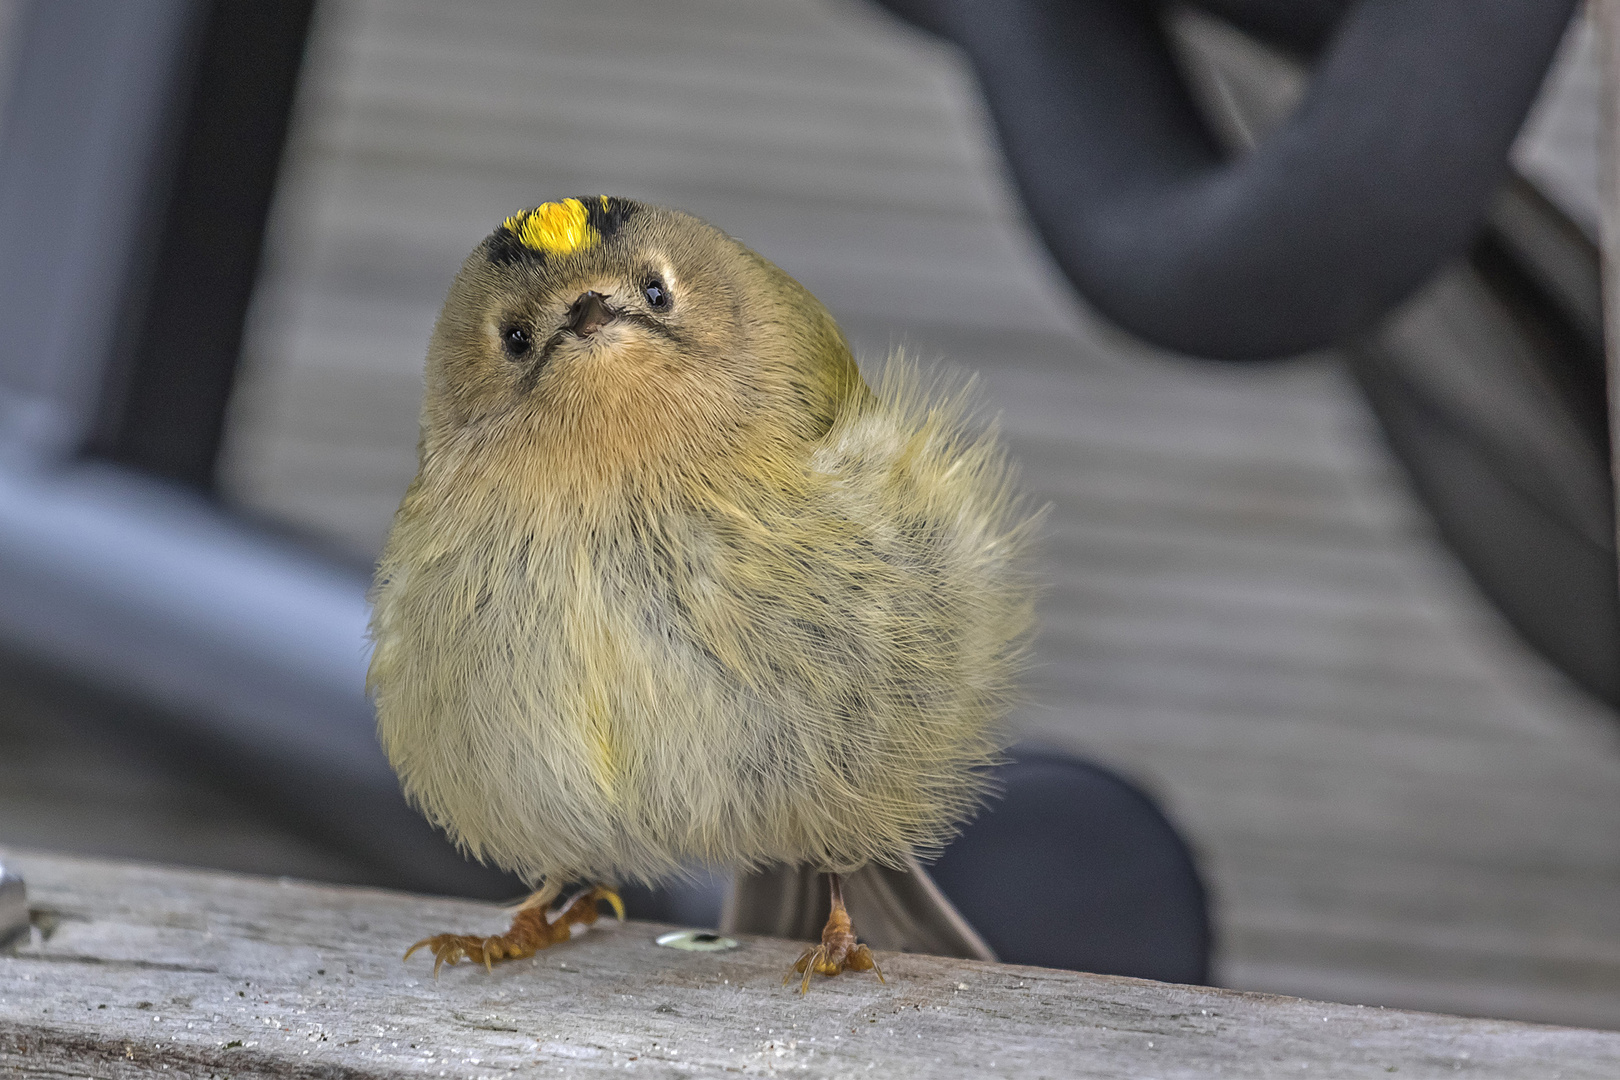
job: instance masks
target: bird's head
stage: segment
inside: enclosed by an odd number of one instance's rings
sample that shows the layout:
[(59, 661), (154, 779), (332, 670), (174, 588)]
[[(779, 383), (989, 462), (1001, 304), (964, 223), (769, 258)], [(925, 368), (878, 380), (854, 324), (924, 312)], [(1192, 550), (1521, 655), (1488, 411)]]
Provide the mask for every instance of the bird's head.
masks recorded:
[(474, 466), (586, 485), (692, 466), (709, 469), (730, 456), (777, 458), (825, 432), (843, 399), (862, 387), (848, 346), (827, 310), (791, 277), (734, 240), (690, 214), (616, 198), (595, 196), (549, 203), (506, 219), (466, 260), (451, 289), (430, 343), (423, 437), (424, 468), (436, 454), (448, 454)]

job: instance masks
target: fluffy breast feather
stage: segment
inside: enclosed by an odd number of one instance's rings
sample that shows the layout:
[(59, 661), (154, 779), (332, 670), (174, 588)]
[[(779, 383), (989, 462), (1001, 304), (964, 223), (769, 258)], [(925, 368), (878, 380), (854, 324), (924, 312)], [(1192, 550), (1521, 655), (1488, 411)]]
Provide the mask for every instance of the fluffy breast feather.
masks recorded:
[(853, 400), (804, 460), (802, 484), (694, 482), (655, 498), (627, 499), (609, 515), (475, 525), (402, 510), (378, 575), (371, 679), (382, 741), (411, 798), (470, 853), (536, 879), (653, 880), (676, 871), (683, 859), (744, 866), (781, 860), (841, 871), (937, 847), (976, 805), (1032, 619), (1032, 590), (1023, 559), (1031, 528), (997, 438), (970, 430), (968, 393), (930, 390), (907, 365), (894, 363), (871, 394)]

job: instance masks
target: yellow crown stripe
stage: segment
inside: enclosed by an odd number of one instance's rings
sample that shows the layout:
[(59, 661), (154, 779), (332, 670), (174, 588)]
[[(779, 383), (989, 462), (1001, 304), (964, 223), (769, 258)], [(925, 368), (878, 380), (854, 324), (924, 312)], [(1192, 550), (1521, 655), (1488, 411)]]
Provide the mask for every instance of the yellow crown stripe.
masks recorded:
[(523, 245), (533, 250), (550, 254), (560, 254), (593, 248), (601, 239), (598, 231), (590, 226), (585, 205), (578, 199), (570, 198), (557, 202), (546, 203), (526, 213), (510, 216), (504, 222), (504, 227), (512, 231)]

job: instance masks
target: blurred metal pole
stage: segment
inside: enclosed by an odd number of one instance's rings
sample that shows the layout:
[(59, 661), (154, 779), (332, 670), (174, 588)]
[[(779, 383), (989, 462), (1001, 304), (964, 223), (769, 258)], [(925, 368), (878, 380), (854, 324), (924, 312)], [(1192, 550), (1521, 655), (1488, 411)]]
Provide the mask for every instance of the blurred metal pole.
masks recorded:
[(103, 376), (97, 419), (88, 448), (97, 455), (206, 491), (214, 489), (215, 466), (237, 368), (246, 317), (260, 263), (262, 241), (276, 184), (312, 16), (313, 0), (204, 0), (198, 6), (191, 59), (174, 125), (172, 160), (153, 219), (156, 236), (129, 286), (121, 339)]
[(132, 0), (116, 3), (35, 1), (16, 16), (15, 66), (0, 116), (0, 462), (40, 463), (76, 454), (89, 432), (110, 355), (115, 351), (132, 276), (154, 237), (154, 204), (166, 184), (176, 111), (184, 93), (199, 5), (193, 0)]
[[(1603, 297), (1608, 380), (1608, 396), (1612, 474), (1617, 486), (1617, 505), (1620, 505), (1620, 0), (1589, 0), (1588, 11), (1597, 39), (1602, 75), (1601, 119), (1599, 127), (1602, 207), (1601, 226)], [(1617, 550), (1620, 550), (1620, 513), (1617, 517)]]
[(24, 880), (0, 863), (0, 949), (5, 948), (28, 932), (31, 925)]

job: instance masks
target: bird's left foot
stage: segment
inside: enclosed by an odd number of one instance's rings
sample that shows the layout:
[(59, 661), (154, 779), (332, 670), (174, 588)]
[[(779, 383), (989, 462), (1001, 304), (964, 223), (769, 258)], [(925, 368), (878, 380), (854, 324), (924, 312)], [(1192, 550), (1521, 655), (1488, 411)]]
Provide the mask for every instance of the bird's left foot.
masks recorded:
[(808, 949), (802, 954), (783, 981), (785, 986), (795, 975), (803, 975), (800, 992), (806, 993), (813, 973), (834, 976), (846, 971), (874, 971), (882, 983), (887, 983), (869, 947), (858, 942), (842, 897), (840, 875), (829, 874), (832, 908), (819, 944)]
[(624, 920), (624, 905), (617, 893), (604, 886), (596, 886), (578, 894), (558, 910), (547, 910), (556, 893), (542, 890), (523, 905), (516, 914), (508, 931), (500, 935), (484, 936), (441, 934), (426, 938), (412, 945), (405, 954), (406, 961), (419, 949), (428, 948), (435, 956), (434, 975), (446, 964), (453, 966), (465, 958), (491, 969), (495, 961), (528, 958), (539, 950), (570, 939), (573, 924), (590, 925), (598, 919), (597, 901), (608, 901), (620, 921)]

